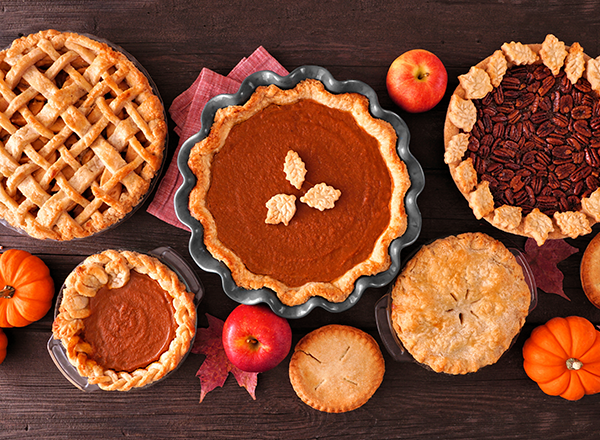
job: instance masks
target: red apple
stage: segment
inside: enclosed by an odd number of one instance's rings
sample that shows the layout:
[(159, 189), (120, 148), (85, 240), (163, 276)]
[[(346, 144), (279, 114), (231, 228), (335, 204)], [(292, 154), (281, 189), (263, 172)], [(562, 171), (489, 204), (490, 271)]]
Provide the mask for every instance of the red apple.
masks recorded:
[(278, 365), (288, 354), (291, 347), (292, 335), (290, 326), (287, 320), (276, 315), (268, 306), (262, 305), (240, 305), (233, 310), (224, 323), (223, 334), (223, 345), (227, 356), (231, 363), (243, 371), (260, 373), (271, 369)]
[(392, 100), (403, 110), (413, 113), (418, 113), (428, 111), (438, 104), (443, 97), (447, 86), (447, 73), (443, 64), (437, 56), (425, 49), (414, 49), (404, 53), (394, 60), (387, 73), (386, 84), (388, 92)]

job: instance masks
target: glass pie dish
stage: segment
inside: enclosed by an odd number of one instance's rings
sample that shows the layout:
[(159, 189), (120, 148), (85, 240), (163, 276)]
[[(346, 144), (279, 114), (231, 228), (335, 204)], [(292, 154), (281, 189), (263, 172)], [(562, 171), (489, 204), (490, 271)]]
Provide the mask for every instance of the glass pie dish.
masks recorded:
[[(342, 312), (357, 303), (366, 288), (386, 286), (397, 275), (400, 265), (400, 250), (417, 240), (421, 227), (421, 217), (416, 200), (423, 188), (425, 179), (421, 166), (409, 151), (409, 131), (403, 120), (397, 115), (380, 107), (376, 93), (367, 85), (359, 81), (336, 81), (326, 69), (316, 66), (303, 66), (283, 77), (269, 71), (263, 71), (250, 75), (244, 80), (237, 93), (232, 95), (219, 95), (208, 102), (201, 115), (202, 128), (198, 133), (187, 140), (182, 146), (178, 158), (178, 165), (184, 181), (175, 196), (175, 209), (180, 221), (188, 226), (192, 233), (189, 245), (190, 255), (202, 270), (219, 274), (222, 280), (223, 289), (230, 298), (240, 303), (247, 304), (267, 303), (276, 314), (286, 318), (299, 318), (306, 315), (317, 306), (331, 312)], [(389, 122), (398, 136), (396, 150), (401, 160), (406, 164), (411, 183), (404, 200), (407, 217), (407, 229), (403, 235), (392, 241), (388, 251), (391, 258), (391, 265), (387, 270), (373, 275), (358, 278), (350, 295), (343, 302), (332, 302), (317, 296), (312, 297), (302, 304), (292, 306), (284, 305), (274, 292), (267, 288), (249, 290), (241, 287), (236, 284), (228, 267), (213, 257), (204, 244), (204, 229), (200, 222), (191, 215), (188, 204), (190, 194), (196, 183), (196, 177), (188, 165), (191, 150), (194, 145), (207, 137), (211, 129), (217, 110), (228, 106), (244, 104), (258, 87), (274, 84), (281, 89), (291, 89), (303, 80), (311, 78), (320, 81), (328, 92), (335, 94), (348, 93), (358, 93), (368, 98), (370, 113), (376, 118)]]
[[(393, 286), (389, 291), (379, 299), (375, 305), (375, 315), (377, 328), (383, 344), (393, 359), (399, 362), (414, 362), (426, 368), (432, 370), (429, 366), (422, 363), (418, 362), (404, 346), (397, 334), (392, 321), (392, 292)], [(537, 289), (533, 273), (523, 254), (517, 249), (508, 247), (508, 251), (515, 256), (516, 261), (523, 270), (524, 280), (530, 292), (531, 297), (529, 305), (528, 314), (536, 308), (537, 304)], [(406, 259), (407, 263), (421, 249), (417, 249), (414, 253)], [(520, 330), (512, 340), (511, 346), (518, 336)]]
[[(196, 308), (202, 300), (204, 295), (204, 289), (202, 284), (188, 264), (182, 258), (182, 257), (169, 247), (160, 247), (145, 253), (140, 253), (156, 258), (174, 272), (185, 287), (187, 291), (194, 295), (193, 304)], [(53, 336), (51, 336), (47, 344), (47, 348), (51, 358), (59, 370), (74, 386), (83, 391), (89, 392), (102, 390), (99, 385), (89, 382), (87, 378), (79, 374), (77, 368), (69, 361), (66, 350), (61, 341)], [(152, 385), (163, 380), (173, 373), (185, 360), (192, 348), (195, 336), (190, 341), (189, 348), (185, 354), (180, 360), (175, 368), (167, 372), (159, 379), (137, 388), (142, 389)], [(58, 315), (65, 287), (64, 283), (58, 293), (54, 313), (54, 320)], [(196, 320), (195, 329), (197, 322), (197, 315)]]

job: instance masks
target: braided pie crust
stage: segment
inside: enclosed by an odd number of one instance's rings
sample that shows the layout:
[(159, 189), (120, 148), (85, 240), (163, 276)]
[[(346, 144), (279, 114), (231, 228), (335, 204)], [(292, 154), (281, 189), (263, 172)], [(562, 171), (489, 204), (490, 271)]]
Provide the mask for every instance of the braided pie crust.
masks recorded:
[(150, 181), (161, 167), (167, 130), (162, 103), (154, 93), (145, 75), (123, 54), (105, 44), (81, 35), (47, 30), (15, 40), (10, 47), (0, 53), (0, 216), (12, 226), (36, 238), (62, 240), (85, 237), (115, 224), (136, 206), (149, 189)]
[[(85, 259), (66, 279), (58, 314), (52, 326), (54, 338), (59, 339), (65, 348), (70, 363), (76, 367), (79, 374), (88, 379), (89, 384), (96, 384), (103, 390), (127, 391), (134, 387), (142, 387), (160, 379), (175, 368), (188, 352), (196, 332), (196, 311), (192, 294), (188, 292), (176, 273), (154, 257), (130, 251), (107, 250)], [(159, 283), (160, 287), (171, 296), (176, 324), (175, 335), (166, 351), (160, 355), (159, 359), (144, 368), (139, 368), (132, 372), (116, 371), (105, 368), (89, 357), (92, 347), (81, 337), (84, 330), (84, 319), (90, 315), (89, 298), (94, 297), (101, 287), (116, 288), (124, 286), (128, 281), (132, 270), (148, 276)]]

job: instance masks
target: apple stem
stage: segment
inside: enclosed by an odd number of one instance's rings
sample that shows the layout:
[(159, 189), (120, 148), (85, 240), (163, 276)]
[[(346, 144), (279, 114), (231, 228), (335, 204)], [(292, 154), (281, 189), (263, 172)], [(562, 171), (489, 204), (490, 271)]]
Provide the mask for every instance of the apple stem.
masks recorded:
[(418, 78), (419, 80), (423, 80), (429, 76), (429, 72), (420, 72), (418, 76)]

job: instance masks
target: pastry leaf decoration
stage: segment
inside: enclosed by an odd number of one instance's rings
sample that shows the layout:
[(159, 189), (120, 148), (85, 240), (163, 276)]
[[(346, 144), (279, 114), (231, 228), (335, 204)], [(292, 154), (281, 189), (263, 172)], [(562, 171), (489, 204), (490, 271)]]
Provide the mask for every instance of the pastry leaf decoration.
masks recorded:
[(564, 275), (556, 265), (578, 251), (578, 249), (570, 245), (565, 240), (547, 240), (542, 246), (538, 246), (534, 239), (529, 238), (525, 244), (525, 257), (532, 270), (537, 287), (547, 293), (554, 293), (570, 301), (563, 289), (563, 285)]
[(224, 321), (210, 315), (206, 314), (209, 324), (208, 328), (199, 328), (197, 334), (191, 353), (200, 354), (205, 354), (206, 358), (196, 374), (201, 383), (201, 390), (200, 401), (201, 403), (206, 395), (217, 387), (223, 386), (230, 372), (232, 373), (240, 386), (246, 388), (252, 399), (256, 400), (255, 391), (257, 384), (257, 379), (258, 373), (253, 373), (245, 372), (234, 366), (227, 357), (222, 344), (222, 336)]
[[(295, 199), (295, 195), (277, 194), (267, 201), (266, 206), (268, 210), (265, 223), (270, 224), (276, 224), (283, 223), (286, 227), (296, 212)], [(326, 209), (332, 209), (341, 195), (341, 191), (324, 183), (319, 183), (308, 190), (300, 199), (301, 202), (306, 204), (310, 207), (322, 211)], [(284, 164), (284, 172), (289, 183), (298, 189), (302, 186), (306, 172), (305, 165), (297, 152), (289, 150), (286, 156)]]
[(326, 209), (332, 209), (335, 203), (341, 195), (342, 192), (324, 183), (319, 183), (306, 192), (306, 194), (300, 198), (300, 201), (315, 209), (322, 211)]
[(287, 226), (289, 222), (296, 212), (295, 202), (296, 198), (294, 195), (278, 194), (270, 199), (266, 204), (268, 211), (265, 222), (269, 224), (275, 224), (282, 223)]
[(295, 188), (300, 189), (304, 181), (305, 177), (307, 171), (304, 163), (298, 154), (298, 153), (292, 150), (289, 150), (286, 156), (284, 166), (284, 171), (286, 175), (286, 178)]

